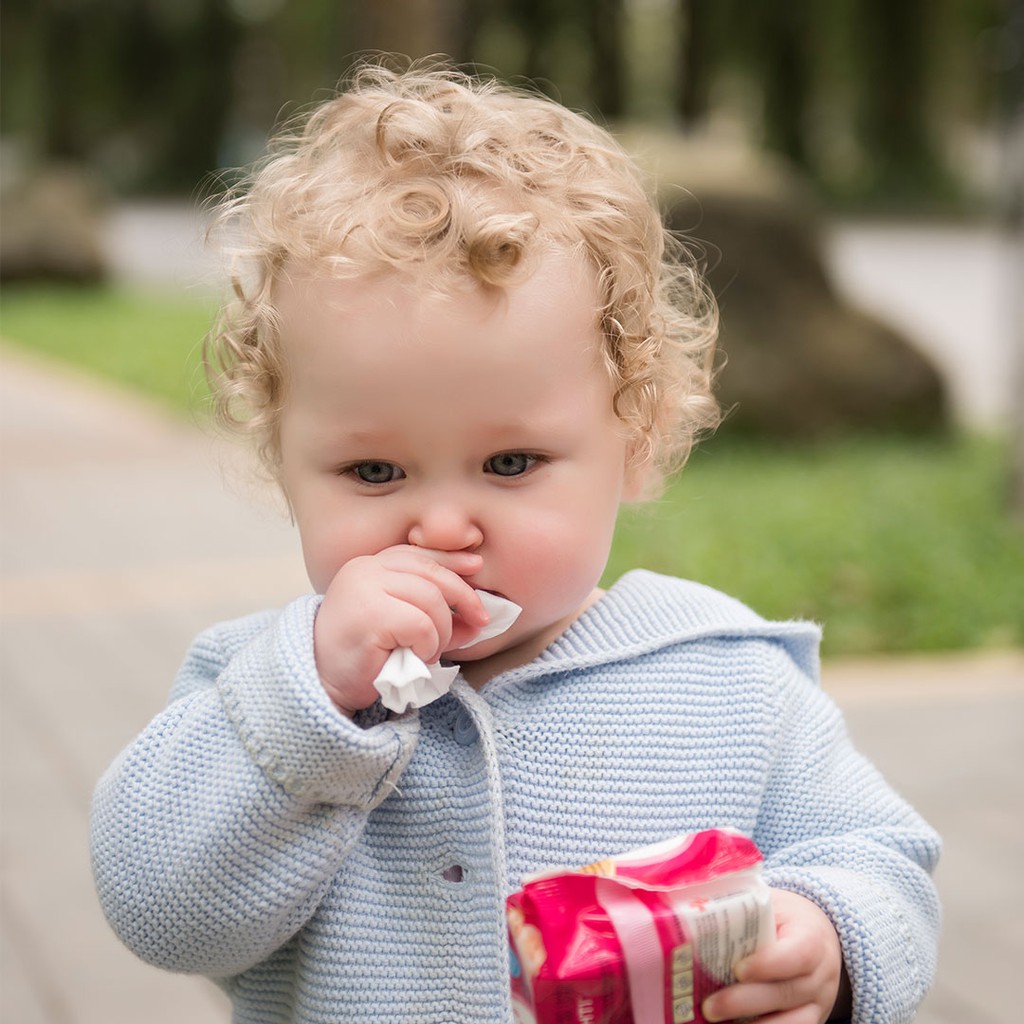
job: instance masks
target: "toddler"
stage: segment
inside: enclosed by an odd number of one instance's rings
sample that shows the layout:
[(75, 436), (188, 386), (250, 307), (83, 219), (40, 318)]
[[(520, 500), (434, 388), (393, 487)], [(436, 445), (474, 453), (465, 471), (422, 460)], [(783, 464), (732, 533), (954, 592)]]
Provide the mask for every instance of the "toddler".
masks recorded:
[[(685, 832), (728, 825), (752, 836), (765, 855), (779, 940), (737, 965), (737, 980), (704, 1003), (708, 1020), (770, 1016), (778, 1024), (909, 1021), (934, 972), (939, 909), (930, 877), (939, 840), (851, 746), (836, 708), (816, 685), (818, 630), (808, 623), (769, 623), (735, 601), (698, 584), (634, 570), (605, 592), (598, 588), (621, 504), (650, 496), (718, 416), (710, 390), (716, 312), (695, 268), (665, 231), (632, 163), (605, 130), (545, 99), (438, 66), (361, 67), (344, 90), (274, 142), (267, 158), (222, 212), (238, 233), (233, 295), (210, 338), (209, 365), (221, 416), (250, 433), (291, 508), (314, 592), (280, 609), (217, 625), (195, 639), (163, 711), (100, 780), (93, 808), (93, 864), (99, 895), (116, 932), (140, 957), (170, 970), (206, 973), (228, 991), (237, 1022), (511, 1022), (504, 899), (530, 874), (556, 865), (580, 865)], [(398, 713), (382, 706), (376, 678), (395, 649), (457, 666), (457, 678), (437, 700)], [(523, 609), (507, 631), (475, 643), (489, 621), (490, 594)]]

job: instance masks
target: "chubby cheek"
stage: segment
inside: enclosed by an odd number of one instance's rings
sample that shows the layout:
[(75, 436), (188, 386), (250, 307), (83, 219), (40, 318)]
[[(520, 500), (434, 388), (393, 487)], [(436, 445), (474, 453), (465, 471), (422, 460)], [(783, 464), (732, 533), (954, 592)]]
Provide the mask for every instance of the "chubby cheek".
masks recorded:
[(304, 560), (308, 577), (315, 591), (320, 594), (324, 594), (338, 570), (349, 558), (347, 552), (330, 543), (330, 539), (320, 536), (313, 532), (300, 530)]
[(377, 535), (375, 530), (360, 529), (357, 521), (348, 520), (352, 525), (347, 529), (339, 529), (337, 524), (346, 522), (346, 518), (336, 518), (332, 516), (319, 516), (303, 519), (301, 515), (296, 516), (307, 574), (315, 591), (324, 594), (340, 568), (354, 557), (366, 554), (373, 554), (389, 545)]
[(604, 569), (610, 544), (612, 527), (556, 516), (548, 520), (539, 518), (520, 534), (517, 545), (503, 552), (502, 579), (493, 583), (524, 606), (524, 618), (546, 617), (554, 621), (568, 614), (589, 596)]

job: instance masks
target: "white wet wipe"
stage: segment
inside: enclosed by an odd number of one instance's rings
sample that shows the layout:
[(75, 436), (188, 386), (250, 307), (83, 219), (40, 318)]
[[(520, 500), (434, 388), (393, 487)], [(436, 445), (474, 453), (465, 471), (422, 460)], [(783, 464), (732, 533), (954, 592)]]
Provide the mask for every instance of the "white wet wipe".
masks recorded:
[[(381, 697), (382, 704), (391, 711), (402, 713), (408, 708), (419, 708), (434, 701), (448, 691), (459, 671), (458, 665), (444, 666), (439, 663), (426, 664), (408, 648), (398, 648), (391, 653), (374, 681), (374, 685)], [(466, 649), (505, 632), (511, 627), (522, 611), (521, 607), (510, 600), (477, 589), (477, 594), (490, 617), (490, 622), (469, 642), (459, 649)]]

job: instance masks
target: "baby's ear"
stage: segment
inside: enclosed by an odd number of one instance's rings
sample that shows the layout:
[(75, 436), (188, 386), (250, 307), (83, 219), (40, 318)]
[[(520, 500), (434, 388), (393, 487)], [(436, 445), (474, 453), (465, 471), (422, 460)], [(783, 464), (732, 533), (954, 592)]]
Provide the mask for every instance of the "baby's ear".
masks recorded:
[(623, 494), (622, 498), (623, 503), (630, 504), (638, 503), (649, 500), (657, 486), (657, 475), (649, 459), (637, 460), (631, 450), (627, 455), (624, 478)]

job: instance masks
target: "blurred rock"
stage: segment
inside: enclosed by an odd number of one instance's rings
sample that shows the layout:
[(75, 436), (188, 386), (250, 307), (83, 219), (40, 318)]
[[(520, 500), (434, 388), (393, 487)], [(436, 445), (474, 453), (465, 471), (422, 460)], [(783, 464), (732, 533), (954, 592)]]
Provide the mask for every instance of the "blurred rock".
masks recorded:
[(670, 226), (697, 241), (708, 264), (708, 276), (721, 310), (720, 350), (725, 354), (717, 393), (728, 416), (723, 431), (812, 439), (861, 430), (934, 431), (949, 425), (949, 403), (942, 376), (932, 362), (896, 330), (846, 303), (836, 291), (826, 269), (820, 223), (814, 200), (799, 180), (776, 161), (744, 149), (692, 142), (680, 136), (627, 135), (622, 138), (655, 177)]
[(38, 280), (96, 283), (104, 279), (106, 274), (102, 237), (103, 200), (101, 191), (84, 170), (68, 165), (52, 165), (35, 169), (9, 169), (6, 165), (0, 197), (0, 278), (3, 282)]

